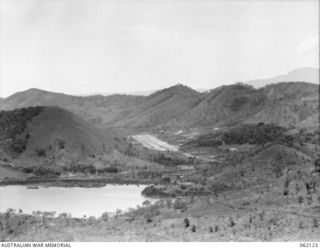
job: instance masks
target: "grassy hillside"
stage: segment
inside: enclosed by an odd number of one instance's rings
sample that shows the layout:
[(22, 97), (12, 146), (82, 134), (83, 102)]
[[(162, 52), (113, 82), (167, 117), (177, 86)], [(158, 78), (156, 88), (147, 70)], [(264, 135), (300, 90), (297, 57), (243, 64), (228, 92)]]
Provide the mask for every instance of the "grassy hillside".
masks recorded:
[(182, 114), (191, 108), (198, 104), (201, 97), (201, 94), (190, 88), (182, 85), (175, 85), (175, 86), (165, 89), (156, 92), (147, 97), (143, 102), (129, 110), (127, 110), (120, 114), (118, 119), (113, 123), (116, 126), (125, 127), (144, 128), (148, 128), (163, 124), (176, 117)]
[[(88, 169), (96, 165), (102, 165), (99, 167), (109, 167), (112, 162), (118, 158), (126, 158), (122, 154), (116, 151), (116, 142), (115, 138), (106, 132), (102, 132), (92, 125), (70, 112), (57, 107), (30, 107), (9, 111), (1, 111), (0, 116), (1, 131), (0, 134), (0, 148), (2, 152), (0, 160), (1, 165), (9, 165), (6, 170), (20, 169), (23, 172), (32, 172), (36, 170), (41, 176), (47, 172), (54, 174), (60, 172), (64, 168), (70, 168), (75, 167), (80, 169), (82, 164)], [(9, 177), (13, 174), (5, 174)]]
[(67, 152), (71, 152), (71, 150), (77, 151), (86, 156), (91, 153), (95, 153), (99, 154), (104, 153), (113, 149), (115, 144), (113, 137), (100, 131), (92, 125), (70, 112), (57, 107), (30, 107), (9, 111), (2, 111), (0, 114), (0, 122), (1, 126), (0, 141), (4, 145), (7, 152), (22, 155), (33, 155), (36, 151), (43, 150), (47, 151), (52, 150), (63, 149)]
[(317, 127), (319, 116), (319, 85), (311, 84), (301, 82), (289, 83), (281, 83), (269, 85), (261, 89), (266, 97), (266, 101), (264, 107), (258, 112), (246, 120), (246, 122), (251, 123), (264, 122), (273, 123), (284, 126), (289, 127), (297, 126), (303, 128), (313, 128)]
[(32, 106), (57, 106), (71, 111), (97, 126), (104, 127), (104, 124), (109, 122), (109, 120), (113, 120), (113, 116), (122, 110), (139, 104), (144, 98), (143, 96), (139, 96), (121, 95), (117, 94), (108, 96), (97, 95), (85, 97), (66, 95), (66, 94), (50, 92), (37, 89), (29, 89), (29, 90), (17, 93), (3, 100), (0, 104), (0, 110), (12, 110), (16, 108), (20, 108)]
[(159, 182), (166, 167), (174, 165), (190, 163), (188, 157), (177, 153), (162, 152), (154, 151), (132, 143), (118, 134), (110, 131), (103, 131), (71, 112), (57, 107), (31, 107), (0, 112), (0, 123), (1, 127), (0, 134), (0, 168), (3, 173), (2, 177), (16, 178), (27, 177), (24, 173), (32, 174), (38, 177), (53, 177), (70, 175), (81, 177), (107, 177), (111, 176), (120, 178), (125, 181), (146, 181), (152, 179)]
[(319, 105), (319, 85), (300, 82), (289, 83), (279, 83), (271, 85), (259, 89), (255, 89), (251, 86), (242, 84), (237, 84), (218, 88), (204, 95), (204, 99), (196, 106), (182, 115), (168, 122), (168, 126), (184, 128), (207, 127), (207, 128), (231, 126), (241, 123), (257, 123), (261, 122), (268, 123), (272, 123), (288, 127), (298, 126), (308, 128), (316, 127), (318, 123)]
[(240, 84), (234, 84), (236, 85), (225, 86), (215, 89), (203, 95), (200, 103), (167, 124), (169, 126), (177, 126), (182, 128), (205, 127), (210, 127), (214, 126), (216, 127), (237, 121), (238, 122), (245, 119), (262, 108), (265, 100), (264, 96), (260, 91), (256, 90), (251, 86)]

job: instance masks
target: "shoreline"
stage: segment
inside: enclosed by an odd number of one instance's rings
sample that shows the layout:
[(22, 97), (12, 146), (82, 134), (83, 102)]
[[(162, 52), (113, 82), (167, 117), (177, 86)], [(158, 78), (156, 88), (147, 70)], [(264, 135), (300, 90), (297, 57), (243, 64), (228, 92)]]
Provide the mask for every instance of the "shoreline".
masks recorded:
[(127, 185), (131, 184), (136, 185), (143, 185), (154, 184), (155, 182), (148, 180), (131, 179), (115, 178), (28, 178), (26, 179), (8, 179), (0, 181), (0, 187), (3, 186), (19, 185), (28, 186), (32, 185), (52, 187), (82, 187), (86, 188), (103, 187), (109, 184), (123, 185)]

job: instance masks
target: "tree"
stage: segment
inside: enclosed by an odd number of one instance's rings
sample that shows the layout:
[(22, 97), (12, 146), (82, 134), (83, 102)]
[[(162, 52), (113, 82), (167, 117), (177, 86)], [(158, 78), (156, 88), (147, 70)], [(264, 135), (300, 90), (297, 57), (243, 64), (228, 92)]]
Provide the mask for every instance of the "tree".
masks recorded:
[(174, 209), (180, 209), (181, 211), (185, 211), (187, 208), (187, 206), (185, 202), (180, 199), (177, 199), (174, 203), (173, 205)]
[(71, 215), (67, 213), (60, 213), (58, 216), (58, 218), (64, 219), (69, 218), (71, 218)]
[(142, 204), (143, 206), (148, 207), (152, 204), (151, 203), (149, 200), (145, 200)]
[(36, 149), (36, 151), (37, 155), (42, 157), (46, 157), (46, 150), (44, 149)]
[(185, 228), (189, 227), (190, 226), (190, 222), (188, 218), (185, 218), (184, 220)]
[(108, 222), (109, 220), (109, 213), (108, 212), (104, 212), (101, 217), (101, 221), (102, 219), (104, 222)]
[(65, 141), (64, 140), (60, 140), (59, 139), (58, 144), (59, 149), (64, 149), (65, 147)]
[(320, 158), (319, 158), (315, 161), (314, 165), (316, 173), (317, 171), (320, 175)]
[(118, 209), (117, 209), (115, 213), (116, 217), (118, 217), (122, 214), (122, 210)]

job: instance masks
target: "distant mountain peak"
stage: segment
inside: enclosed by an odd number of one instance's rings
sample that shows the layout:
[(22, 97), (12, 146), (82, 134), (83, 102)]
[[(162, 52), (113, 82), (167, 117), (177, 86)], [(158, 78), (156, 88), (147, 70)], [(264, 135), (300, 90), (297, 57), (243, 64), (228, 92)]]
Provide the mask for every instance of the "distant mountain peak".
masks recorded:
[(37, 88), (30, 88), (25, 91), (44, 91), (44, 90)]
[(28, 89), (23, 91), (17, 92), (12, 95), (7, 98), (9, 98), (13, 96), (18, 96), (22, 95), (29, 96), (34, 96), (48, 94), (48, 93), (53, 94), (53, 92), (51, 92), (44, 90), (36, 88), (30, 88)]
[(180, 83), (178, 84), (176, 84), (168, 88), (164, 89), (165, 90), (169, 91), (184, 92), (196, 92), (196, 91), (189, 87)]
[(165, 88), (154, 93), (149, 96), (152, 97), (157, 95), (165, 93), (169, 93), (175, 95), (185, 96), (188, 97), (192, 97), (200, 94), (200, 93), (193, 89), (187, 86), (180, 83), (178, 84), (177, 84), (167, 88)]
[(305, 67), (301, 67), (303, 68), (298, 68), (291, 71), (285, 74), (277, 75), (277, 76), (264, 79), (258, 79), (247, 81), (244, 83), (252, 85), (257, 88), (266, 86), (266, 85), (275, 83), (284, 82), (303, 82), (319, 84), (319, 68)]
[(305, 71), (314, 71), (319, 70), (319, 69), (311, 67), (300, 67), (302, 68), (297, 68), (289, 72), (289, 75), (291, 73)]
[(37, 88), (30, 88), (22, 92), (35, 92), (44, 93), (48, 92), (48, 91)]

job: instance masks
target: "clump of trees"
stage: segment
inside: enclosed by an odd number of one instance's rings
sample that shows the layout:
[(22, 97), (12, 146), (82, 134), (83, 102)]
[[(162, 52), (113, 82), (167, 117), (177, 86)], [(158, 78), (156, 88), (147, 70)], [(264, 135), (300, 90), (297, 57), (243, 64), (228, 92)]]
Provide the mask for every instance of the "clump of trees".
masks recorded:
[(49, 178), (52, 177), (57, 177), (61, 175), (61, 171), (59, 169), (40, 166), (32, 166), (34, 167), (24, 168), (21, 170), (25, 173), (31, 173), (35, 175), (37, 177)]
[(80, 173), (88, 175), (98, 174), (111, 173), (119, 173), (119, 168), (112, 166), (111, 166), (104, 168), (100, 168), (98, 169), (91, 164), (79, 163), (78, 164), (74, 163), (69, 166), (70, 167), (65, 166), (62, 168), (64, 172), (69, 173), (74, 173), (72, 174), (79, 173)]
[(235, 127), (224, 131), (208, 134), (201, 136), (194, 140), (188, 143), (190, 145), (203, 146), (211, 146), (209, 147), (219, 146), (225, 144), (229, 145), (236, 144), (264, 144), (269, 142), (276, 143), (286, 144), (290, 144), (294, 141), (294, 137), (286, 133), (287, 129), (283, 127), (272, 124), (258, 123), (260, 124), (246, 124)]
[(78, 163), (80, 164), (73, 164), (69, 167), (64, 167), (64, 171), (72, 173), (77, 173), (90, 174), (94, 174), (98, 171), (97, 170), (92, 164), (84, 164)]
[(124, 214), (128, 219), (130, 221), (131, 221), (140, 217), (142, 217), (144, 218), (146, 222), (150, 223), (153, 222), (154, 217), (160, 215), (160, 208), (164, 207), (163, 206), (163, 202), (161, 201), (151, 204), (151, 202), (147, 200), (143, 202), (143, 206), (142, 207), (138, 205), (136, 209), (130, 208), (128, 212)]
[(142, 193), (143, 195), (153, 197), (170, 197), (170, 194), (165, 191), (167, 190), (163, 187), (161, 187), (152, 185), (147, 187), (142, 191)]
[(12, 111), (0, 111), (0, 144), (4, 145), (8, 150), (18, 154), (23, 152), (26, 148), (26, 145), (29, 138), (29, 134), (23, 135), (23, 133), (27, 127), (27, 123), (32, 120), (32, 118), (38, 115), (43, 109), (43, 107), (30, 107), (26, 108), (16, 109)]
[(97, 169), (97, 171), (99, 174), (108, 173), (118, 173), (119, 171), (119, 169), (115, 167), (106, 167), (108, 168)]
[(27, 139), (17, 138), (13, 138), (10, 146), (10, 150), (11, 150), (16, 153), (20, 154), (21, 153), (26, 149)]
[(35, 150), (37, 155), (40, 157), (46, 157), (46, 150), (44, 149), (37, 149)]
[(61, 139), (59, 139), (58, 142), (58, 147), (60, 150), (65, 148), (65, 141)]
[[(174, 186), (162, 185), (152, 185), (145, 188), (142, 192), (143, 195), (150, 197), (175, 197), (179, 196), (181, 197), (188, 196), (192, 197), (193, 196), (204, 196), (209, 195), (213, 193), (208, 187), (201, 184), (192, 184), (190, 185), (184, 185), (184, 186), (182, 190), (181, 185)], [(175, 209), (184, 209), (185, 205), (185, 204), (182, 200), (178, 199), (177, 199), (175, 203), (173, 203)]]
[(187, 209), (187, 204), (182, 200), (178, 198), (179, 199), (176, 199), (173, 205), (173, 208), (177, 210), (186, 211)]
[(159, 153), (149, 154), (148, 159), (151, 161), (167, 166), (174, 166), (184, 164), (192, 164), (193, 162), (193, 160), (188, 159), (190, 158), (185, 158), (171, 153), (157, 152)]
[(137, 176), (142, 179), (149, 179), (160, 178), (162, 177), (164, 173), (163, 171), (155, 170), (141, 170), (137, 172)]
[(209, 188), (212, 193), (216, 196), (217, 196), (221, 193), (225, 191), (230, 190), (231, 188), (230, 186), (224, 183), (215, 183), (211, 184)]

